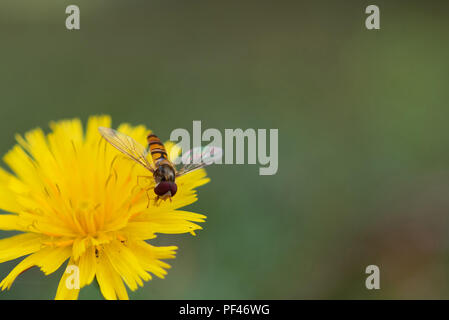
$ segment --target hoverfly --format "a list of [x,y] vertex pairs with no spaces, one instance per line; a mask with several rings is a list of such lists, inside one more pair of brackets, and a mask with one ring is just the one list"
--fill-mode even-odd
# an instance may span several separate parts
[[[217,147],[201,147],[195,148],[184,153],[180,159],[183,166],[177,170],[175,166],[169,159],[164,145],[158,137],[151,133],[147,136],[147,140],[148,144],[147,149],[132,138],[125,134],[117,131],[111,128],[99,127],[99,131],[105,140],[129,158],[135,161],[144,167],[153,174],[155,184],[154,191],[156,195],[156,204],[159,199],[163,200],[170,199],[177,193],[177,187],[175,179],[185,174],[201,168],[207,165],[211,164],[222,156],[222,149]],[[147,159],[150,153],[152,158],[152,164]],[[177,163],[178,159],[173,162]]]

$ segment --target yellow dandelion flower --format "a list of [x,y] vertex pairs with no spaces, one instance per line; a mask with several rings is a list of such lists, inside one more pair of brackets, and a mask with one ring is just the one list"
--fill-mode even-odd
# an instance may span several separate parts
[[[206,216],[177,209],[197,201],[195,188],[209,181],[203,168],[177,178],[178,191],[172,202],[164,201],[159,206],[149,205],[146,192],[138,183],[138,176],[149,175],[148,171],[124,157],[104,140],[98,132],[100,126],[111,127],[111,119],[107,116],[96,116],[89,118],[85,134],[80,119],[67,120],[51,123],[51,132],[47,135],[40,129],[36,129],[16,138],[18,142],[3,158],[13,173],[0,168],[0,209],[12,214],[0,214],[0,229],[21,231],[18,235],[0,240],[0,263],[26,256],[0,283],[1,290],[9,289],[18,275],[36,265],[47,275],[59,269],[67,260],[66,269],[57,289],[56,299],[77,299],[80,288],[88,285],[96,278],[103,296],[107,299],[127,299],[128,295],[124,283],[133,291],[154,275],[163,278],[169,265],[160,260],[174,258],[176,246],[158,247],[150,245],[147,240],[155,238],[157,233],[175,234],[184,233],[193,233],[201,227],[196,222],[203,222]],[[117,129],[143,144],[149,131],[143,126],[134,127],[123,123]],[[69,278],[72,274],[69,268],[79,269],[79,286],[73,284]],[[176,153],[171,151],[175,146],[167,142],[168,155]]]

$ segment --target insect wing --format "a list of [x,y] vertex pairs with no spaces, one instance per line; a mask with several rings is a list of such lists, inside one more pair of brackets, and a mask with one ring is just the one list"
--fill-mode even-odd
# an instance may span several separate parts
[[132,138],[111,128],[99,127],[99,131],[103,138],[107,141],[113,146],[121,152],[133,160],[137,162],[152,172],[154,171],[153,166],[148,162],[147,157],[148,153],[146,149]]
[[184,153],[181,157],[177,158],[174,162],[176,164],[181,163],[181,168],[177,170],[177,177],[193,171],[214,163],[221,158],[223,154],[223,150],[221,148],[213,146],[207,146],[205,147],[197,147],[190,150]]

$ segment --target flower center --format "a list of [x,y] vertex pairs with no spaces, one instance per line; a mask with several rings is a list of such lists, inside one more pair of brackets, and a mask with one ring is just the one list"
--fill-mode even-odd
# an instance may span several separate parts
[[104,218],[102,218],[101,209],[101,204],[96,204],[91,201],[85,199],[78,202],[76,207],[73,208],[72,215],[73,224],[77,231],[83,235],[88,235],[93,236],[99,231],[104,223]]

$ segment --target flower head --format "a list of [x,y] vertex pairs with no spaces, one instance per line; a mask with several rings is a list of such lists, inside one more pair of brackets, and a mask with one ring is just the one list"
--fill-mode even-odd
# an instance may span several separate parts
[[[20,234],[0,240],[0,263],[27,255],[0,284],[2,290],[9,289],[18,275],[36,265],[47,275],[57,270],[67,261],[67,271],[75,266],[79,271],[79,286],[69,286],[71,273],[65,272],[60,281],[56,294],[56,299],[77,299],[80,288],[90,284],[95,278],[105,299],[127,299],[128,295],[124,283],[133,291],[154,275],[163,278],[169,265],[160,260],[174,258],[176,246],[158,247],[150,245],[147,241],[156,237],[157,233],[193,233],[201,227],[194,222],[204,222],[205,216],[177,209],[197,201],[195,188],[208,182],[205,171],[201,169],[182,176],[177,180],[178,191],[171,201],[165,201],[156,206],[148,203],[148,196],[153,196],[137,177],[148,176],[145,183],[150,187],[153,182],[149,171],[121,155],[118,151],[102,139],[98,131],[99,126],[110,127],[111,119],[107,116],[96,116],[89,119],[85,133],[79,119],[67,120],[51,123],[51,132],[47,135],[40,129],[36,129],[16,138],[18,142],[3,158],[13,173],[0,168],[0,209],[11,213],[0,215],[0,230],[20,230]],[[143,144],[149,131],[143,126],[134,127],[123,123],[117,129]],[[166,143],[168,154],[175,154],[173,144]]]

